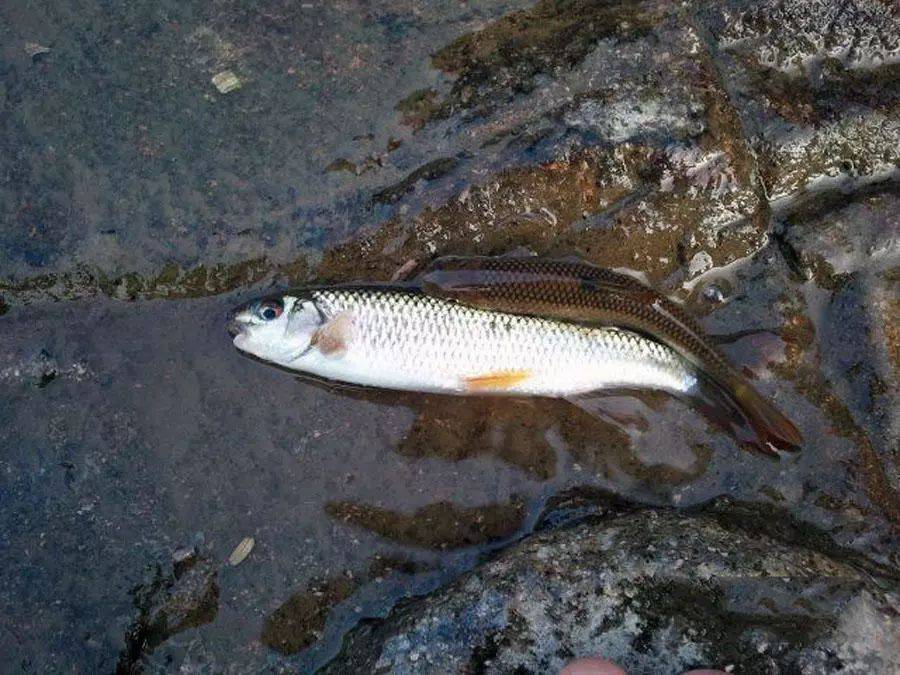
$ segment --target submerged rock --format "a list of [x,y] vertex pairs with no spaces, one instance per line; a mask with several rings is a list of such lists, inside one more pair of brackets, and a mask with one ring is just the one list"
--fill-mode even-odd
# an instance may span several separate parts
[[133,599],[138,615],[126,634],[125,647],[120,655],[116,673],[140,672],[142,659],[171,637],[183,631],[214,621],[219,609],[218,571],[207,557],[199,556],[193,549],[179,549],[173,557],[173,569],[166,575],[158,565],[153,571],[152,577],[132,590]]
[[[602,655],[619,663],[630,673],[681,673],[693,667],[711,666],[743,673],[813,672],[893,672],[900,667],[900,623],[895,612],[900,600],[897,578],[833,547],[821,546],[812,538],[789,544],[772,534],[748,531],[736,525],[753,514],[735,514],[733,507],[722,506],[707,513],[689,514],[647,510],[533,536],[441,590],[396,609],[386,619],[363,624],[349,634],[338,657],[326,668],[326,672],[463,673],[555,672],[575,657]],[[755,516],[774,520],[771,513]]]

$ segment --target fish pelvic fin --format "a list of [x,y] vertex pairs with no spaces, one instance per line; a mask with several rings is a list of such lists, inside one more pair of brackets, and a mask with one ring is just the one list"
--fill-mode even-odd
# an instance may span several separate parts
[[704,374],[699,375],[694,389],[690,394],[713,421],[731,430],[735,435],[739,443],[749,445],[767,454],[775,454],[775,450],[795,451],[801,448],[803,439],[797,427],[771,403],[758,393],[744,377],[734,371],[726,378],[716,379]]
[[506,391],[531,377],[531,372],[527,370],[509,370],[487,373],[463,378],[463,384],[467,392],[487,392]]

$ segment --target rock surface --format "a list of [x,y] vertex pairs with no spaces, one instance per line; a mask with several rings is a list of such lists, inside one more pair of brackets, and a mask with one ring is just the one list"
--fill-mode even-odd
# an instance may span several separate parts
[[614,661],[633,674],[676,675],[693,668],[708,666],[741,673],[886,673],[900,670],[900,587],[896,573],[871,568],[852,554],[809,546],[814,538],[794,530],[795,541],[783,541],[766,532],[765,517],[776,518],[778,513],[755,513],[763,520],[754,531],[739,524],[755,511],[722,503],[704,513],[688,514],[646,510],[534,535],[479,566],[449,586],[423,598],[408,601],[381,621],[367,621],[347,635],[342,652],[324,672],[417,673],[555,673],[573,658],[600,655]]
[[[360,620],[386,616],[396,604],[451,582],[486,557],[536,531],[589,514],[618,513],[648,545],[638,523],[662,536],[681,514],[627,515],[636,506],[691,509],[725,494],[755,507],[734,517],[744,527],[769,514],[820,530],[823,544],[764,532],[802,581],[772,583],[779,595],[760,611],[754,573],[708,551],[711,570],[734,572],[744,587],[717,576],[716,596],[698,605],[734,656],[719,651],[689,602],[672,608],[657,596],[623,609],[646,638],[627,657],[628,632],[616,623],[623,659],[666,645],[662,617],[699,631],[675,663],[740,663],[772,636],[751,666],[821,665],[815,634],[789,631],[799,612],[820,618],[823,640],[884,650],[876,627],[853,637],[849,618],[879,617],[884,598],[852,569],[900,569],[900,173],[900,20],[889,0],[638,1],[597,0],[223,0],[213,3],[43,0],[37,3],[0,3],[0,599],[0,653],[24,672],[142,670],[308,672],[327,664]],[[802,429],[804,450],[776,461],[741,452],[732,439],[680,402],[651,393],[586,401],[448,398],[324,387],[239,357],[222,328],[227,309],[277,284],[388,278],[445,253],[495,255],[530,251],[630,269],[686,305],[728,355]],[[705,516],[683,522],[732,546],[748,537]],[[837,570],[838,590],[816,587],[802,572],[809,559]],[[226,564],[235,544],[250,536],[254,553],[236,567]],[[615,493],[615,508],[599,507],[577,490]],[[813,594],[786,605],[806,588],[846,609],[838,618]],[[186,571],[171,556],[187,549],[198,562]],[[672,573],[696,592],[698,580],[682,567]],[[370,645],[372,626],[363,623],[353,641]],[[565,658],[541,635],[550,665]],[[212,79],[225,72],[235,77],[221,94]],[[634,592],[625,569],[609,577]],[[566,505],[541,519],[547,501]],[[750,624],[734,624],[744,602]],[[346,649],[341,664],[364,657]]]

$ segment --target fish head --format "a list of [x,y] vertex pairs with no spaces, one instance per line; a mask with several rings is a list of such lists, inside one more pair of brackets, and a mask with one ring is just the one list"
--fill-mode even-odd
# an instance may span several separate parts
[[301,294],[270,294],[234,308],[228,315],[227,329],[233,340],[233,345],[241,351],[268,362],[288,367],[308,350],[315,333],[325,319],[312,299]]

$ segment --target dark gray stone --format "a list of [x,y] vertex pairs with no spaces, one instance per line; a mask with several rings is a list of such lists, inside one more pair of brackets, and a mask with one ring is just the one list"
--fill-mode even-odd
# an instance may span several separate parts
[[575,657],[601,655],[622,665],[630,674],[677,674],[694,667],[732,668],[739,673],[888,673],[900,669],[900,594],[896,576],[865,563],[853,554],[822,546],[795,530],[801,541],[788,543],[761,530],[777,523],[764,523],[755,532],[736,525],[741,521],[777,519],[777,513],[755,512],[725,505],[708,513],[689,514],[647,510],[530,537],[441,590],[396,609],[384,620],[365,623],[347,635],[342,653],[327,667],[326,672],[421,673],[554,673]]

